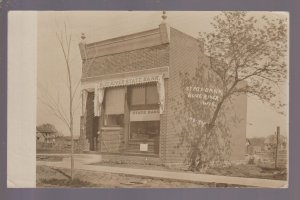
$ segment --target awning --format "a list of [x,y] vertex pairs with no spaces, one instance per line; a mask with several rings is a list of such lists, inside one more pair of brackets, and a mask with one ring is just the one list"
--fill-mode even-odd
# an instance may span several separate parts
[[159,98],[160,110],[160,114],[162,114],[164,110],[165,102],[165,93],[164,80],[163,76],[159,76],[159,78],[157,82],[157,87]]
[[104,96],[104,88],[99,87],[99,85],[97,85],[95,90],[94,101],[94,116],[100,116],[101,114],[101,109]]

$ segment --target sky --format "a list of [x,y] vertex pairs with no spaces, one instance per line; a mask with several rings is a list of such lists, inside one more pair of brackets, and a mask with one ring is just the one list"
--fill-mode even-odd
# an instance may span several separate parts
[[[76,83],[80,79],[81,73],[81,59],[78,46],[81,34],[85,33],[87,43],[103,40],[155,28],[161,23],[161,11],[96,11],[38,11],[38,27],[37,50],[38,54],[37,81],[37,92],[38,96],[37,111],[37,125],[45,123],[51,123],[55,125],[57,129],[65,135],[69,135],[67,127],[50,112],[46,105],[49,99],[59,100],[62,105],[67,105],[68,101],[67,97],[67,73],[62,52],[57,39],[56,33],[60,34],[64,29],[66,23],[67,32],[72,34],[71,53],[72,82]],[[287,135],[288,122],[287,115],[280,115],[267,105],[261,103],[255,98],[249,96],[247,107],[247,137],[263,137],[274,133],[277,126],[281,126],[281,134]],[[197,38],[199,32],[210,32],[212,29],[210,23],[215,15],[220,14],[217,12],[184,12],[168,11],[166,21],[168,25],[194,37]],[[78,108],[75,113],[75,121],[74,134],[78,136],[80,131],[79,122],[81,112],[80,87],[75,99],[75,106]],[[288,101],[288,85],[283,85],[278,91],[278,95],[283,101]],[[277,15],[283,16],[286,13],[270,13],[254,12],[250,15],[260,15],[264,14],[272,16]]]

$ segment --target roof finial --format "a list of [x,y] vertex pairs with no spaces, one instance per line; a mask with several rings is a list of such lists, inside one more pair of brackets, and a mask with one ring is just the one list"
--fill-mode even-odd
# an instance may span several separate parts
[[167,18],[166,11],[163,11],[162,19],[163,19],[162,23],[165,23],[165,21]]
[[86,37],[84,33],[81,33],[81,39],[84,40],[85,40]]

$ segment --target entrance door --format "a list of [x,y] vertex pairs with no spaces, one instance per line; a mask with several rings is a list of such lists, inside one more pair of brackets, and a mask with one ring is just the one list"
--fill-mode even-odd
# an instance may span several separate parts
[[86,120],[86,136],[89,142],[89,150],[92,151],[96,151],[97,149],[97,143],[98,145],[97,138],[98,134],[97,133],[98,131],[99,117],[94,117],[94,92],[89,92],[87,98],[86,109],[87,113]]

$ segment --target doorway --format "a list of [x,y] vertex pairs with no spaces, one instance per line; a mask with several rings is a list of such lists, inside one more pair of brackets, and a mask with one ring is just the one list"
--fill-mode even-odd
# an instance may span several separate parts
[[86,107],[86,138],[88,139],[89,143],[89,150],[92,151],[97,151],[98,149],[98,135],[99,121],[99,117],[95,117],[94,114],[94,92],[88,92]]

